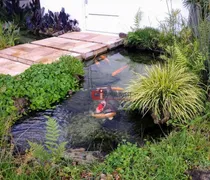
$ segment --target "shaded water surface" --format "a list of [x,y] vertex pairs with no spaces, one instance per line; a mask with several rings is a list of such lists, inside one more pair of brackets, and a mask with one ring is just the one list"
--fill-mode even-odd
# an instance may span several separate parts
[[[136,142],[139,144],[143,143],[144,135],[150,133],[151,136],[156,129],[159,135],[159,128],[155,127],[150,116],[143,117],[137,112],[129,113],[122,110],[122,104],[116,99],[112,100],[113,108],[117,111],[116,114],[112,120],[106,118],[100,119],[91,116],[91,112],[94,112],[101,100],[95,100],[92,93],[96,88],[109,86],[116,87],[125,88],[131,79],[135,79],[135,73],[145,74],[146,66],[150,67],[151,66],[144,63],[155,57],[149,56],[134,54],[130,54],[122,49],[108,54],[106,59],[100,61],[100,63],[94,63],[95,60],[87,62],[87,66],[85,68],[85,78],[83,88],[79,91],[59,104],[54,109],[50,109],[43,112],[39,112],[31,114],[20,119],[12,128],[12,132],[17,151],[22,152],[28,147],[27,141],[44,142],[45,138],[47,115],[53,118],[58,122],[61,132],[59,141],[67,141],[68,143],[67,148],[74,148],[83,147],[87,150],[99,150],[108,152],[117,146],[117,144],[123,140],[127,140],[132,142]],[[115,91],[114,93],[114,97],[121,97],[122,93]],[[131,61],[132,58],[138,59],[138,62]],[[111,76],[113,72],[119,72],[115,76]],[[121,72],[115,70],[118,70],[123,67],[125,68]]]

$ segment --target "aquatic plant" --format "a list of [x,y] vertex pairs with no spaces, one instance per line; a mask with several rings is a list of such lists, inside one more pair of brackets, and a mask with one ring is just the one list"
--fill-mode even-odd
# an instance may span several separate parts
[[139,109],[144,113],[151,112],[154,122],[158,124],[162,123],[166,123],[170,119],[176,119],[183,123],[193,118],[197,115],[199,115],[203,110],[204,91],[198,86],[199,79],[198,76],[193,73],[188,72],[185,67],[179,66],[172,61],[168,64],[160,65],[156,65],[151,68],[147,70],[147,76],[139,75],[138,74],[138,78],[132,81],[126,90],[126,92],[130,94],[130,97],[126,103],[125,107],[129,109]]

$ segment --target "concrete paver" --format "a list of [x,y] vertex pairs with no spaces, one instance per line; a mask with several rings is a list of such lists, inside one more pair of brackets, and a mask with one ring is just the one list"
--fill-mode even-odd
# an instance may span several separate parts
[[66,33],[58,37],[64,38],[78,40],[90,42],[103,44],[107,46],[109,50],[119,46],[123,44],[123,40],[118,36],[110,35],[99,34],[84,32],[74,32],[70,33]]
[[81,54],[82,58],[86,60],[98,55],[99,54],[100,54],[107,51],[107,46],[103,44],[88,42],[76,40],[67,39],[63,38],[54,37],[50,38],[36,41],[33,41],[32,44],[34,44],[52,48],[56,48],[55,49],[68,51],[76,53]]
[[0,58],[0,74],[6,74],[13,75],[11,76],[17,75],[23,72],[31,66],[22,63],[9,60],[4,58]]
[[23,63],[29,65],[35,64],[37,63],[41,63],[45,64],[54,62],[55,60],[59,59],[60,56],[65,55],[71,55],[80,58],[80,55],[76,53],[71,53],[67,51],[64,51],[46,47],[44,47],[32,44],[21,44],[23,45],[19,45],[5,49],[1,50],[0,53],[0,57]]

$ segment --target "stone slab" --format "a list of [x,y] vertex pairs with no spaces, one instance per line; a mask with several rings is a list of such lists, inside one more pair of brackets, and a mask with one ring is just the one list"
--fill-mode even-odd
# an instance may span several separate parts
[[123,39],[120,38],[120,37],[112,35],[97,34],[93,33],[83,32],[73,32],[69,33],[66,33],[58,37],[64,38],[76,40],[79,40],[89,42],[98,43],[106,45],[109,48],[107,49],[112,49],[117,47],[123,44]]
[[51,63],[57,60],[63,55],[70,55],[78,58],[82,58],[81,57],[79,54],[66,51],[59,50],[51,48],[41,46],[32,44],[22,44],[24,45],[19,45],[5,49],[1,50],[0,53],[0,57],[23,63],[29,65],[40,63],[46,64]]
[[59,50],[63,50],[72,52],[76,53],[81,54],[82,58],[86,60],[98,55],[107,51],[107,46],[103,44],[98,43],[86,42],[78,40],[67,39],[63,38],[55,37],[51,37],[53,38],[49,38],[41,40],[30,42],[33,44],[39,45],[47,47],[54,48]]
[[9,59],[0,58],[0,74],[8,74],[14,76],[19,74],[23,72],[31,66],[25,64],[9,60]]

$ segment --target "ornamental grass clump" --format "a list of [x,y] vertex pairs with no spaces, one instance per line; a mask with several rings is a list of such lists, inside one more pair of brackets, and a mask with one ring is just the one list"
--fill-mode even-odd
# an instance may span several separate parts
[[186,68],[178,65],[171,61],[169,64],[159,65],[154,65],[151,69],[147,69],[147,75],[145,76],[139,74],[137,79],[133,80],[130,84],[126,90],[126,92],[130,94],[130,97],[125,104],[125,107],[132,110],[137,109],[141,110],[143,114],[144,113],[150,112],[156,124],[165,123],[170,119],[175,119],[182,122],[191,119],[203,111],[204,106],[203,101],[205,96],[204,91],[198,86],[199,80],[198,76],[186,70]]

